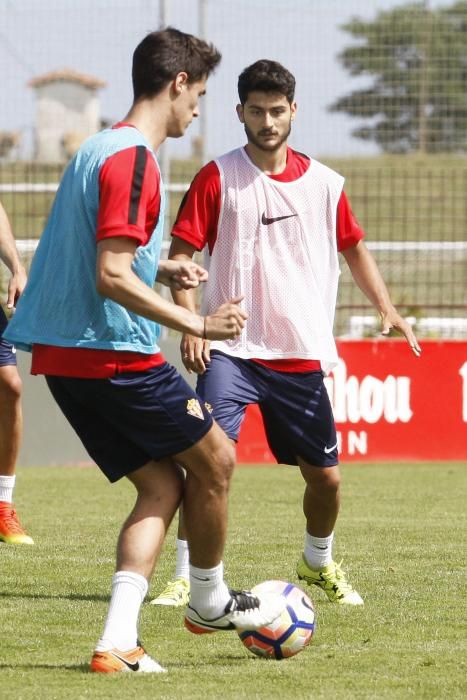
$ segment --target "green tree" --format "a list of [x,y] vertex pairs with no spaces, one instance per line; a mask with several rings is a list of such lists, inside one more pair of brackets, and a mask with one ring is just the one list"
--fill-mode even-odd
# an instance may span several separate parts
[[366,120],[351,133],[359,139],[376,142],[387,153],[404,153],[418,150],[424,153],[467,152],[467,1],[462,0],[448,7],[431,9],[426,2],[417,2],[379,13],[372,22],[356,18],[341,27],[359,42],[347,48],[339,55],[339,59],[350,75],[369,78],[370,85],[356,90],[339,98],[329,107],[330,111],[345,112],[354,117],[362,117]]

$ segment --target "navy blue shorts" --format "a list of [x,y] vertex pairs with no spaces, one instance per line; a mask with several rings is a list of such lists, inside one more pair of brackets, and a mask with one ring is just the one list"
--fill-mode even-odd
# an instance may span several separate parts
[[17,365],[16,354],[16,348],[1,337],[6,329],[8,321],[6,316],[2,308],[0,306],[0,367],[4,366],[13,365]]
[[152,460],[156,461],[173,456],[193,446],[208,432],[213,423],[210,413],[194,391],[171,365],[165,363],[144,372],[124,373],[108,379],[92,379],[46,376],[48,386],[59,406],[91,457],[110,481],[114,482]]
[[197,392],[212,409],[214,418],[232,440],[237,441],[240,428],[248,404],[258,404],[263,418],[268,444],[278,463],[296,465],[299,458],[309,464],[322,467],[333,466],[338,463],[337,439],[334,419],[330,402],[323,380],[323,374],[319,371],[303,373],[289,373],[272,370],[252,361],[229,356],[214,350],[206,372],[198,377]]

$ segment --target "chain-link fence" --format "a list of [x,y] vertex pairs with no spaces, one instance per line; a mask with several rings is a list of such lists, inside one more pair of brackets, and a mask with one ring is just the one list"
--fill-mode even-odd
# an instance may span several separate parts
[[[168,235],[182,196],[195,172],[206,161],[246,141],[235,114],[237,76],[245,66],[261,57],[279,60],[296,75],[298,111],[291,137],[291,145],[333,167],[345,176],[348,197],[396,302],[404,314],[413,318],[420,335],[466,337],[467,221],[467,2],[404,2],[393,0],[294,0],[123,0],[4,0],[0,5],[0,64],[4,99],[0,116],[0,198],[9,215],[21,251],[27,262],[43,227],[64,165],[85,136],[124,116],[131,102],[130,55],[143,34],[165,23],[208,37],[223,53],[223,62],[210,82],[200,118],[183,139],[167,141],[159,155],[170,199],[166,230]],[[356,337],[375,333],[374,312],[356,286],[343,262],[335,332]]]

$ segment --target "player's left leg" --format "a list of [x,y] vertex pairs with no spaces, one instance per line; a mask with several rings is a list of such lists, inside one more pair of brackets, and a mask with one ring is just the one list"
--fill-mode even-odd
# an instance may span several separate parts
[[32,538],[26,534],[19,521],[13,502],[13,494],[16,478],[16,464],[22,432],[22,420],[21,397],[22,383],[16,367],[16,359],[11,345],[0,339],[0,541],[12,544],[33,544]]
[[306,483],[303,501],[303,508],[306,520],[305,545],[303,556],[296,568],[299,578],[323,588],[331,601],[342,604],[361,605],[363,601],[357,592],[353,590],[339,566],[332,559],[332,547],[334,528],[340,507],[340,476],[336,433],[332,410],[321,372],[297,373],[271,373],[268,369],[258,368],[258,372],[264,374],[269,372],[268,381],[269,393],[266,401],[260,406],[270,447],[278,462],[299,466]]
[[[211,355],[211,360],[205,373],[198,377],[197,392],[212,412],[212,416],[234,444],[237,440],[241,424],[243,420],[247,404],[257,402],[259,397],[248,370],[248,363],[237,358],[233,358],[214,350]],[[168,582],[164,590],[150,602],[153,604],[174,607],[180,607],[187,604],[190,595],[189,572],[189,553],[182,508],[180,508],[176,548],[176,566],[174,578]]]
[[352,588],[340,566],[333,560],[332,551],[335,524],[338,515],[340,502],[340,475],[338,465],[327,467],[321,467],[308,464],[299,458],[298,460],[301,471],[306,483],[303,502],[303,507],[306,523],[304,550],[302,557],[297,566],[297,573],[300,579],[304,580],[310,585],[315,585],[323,589],[331,602],[349,605],[362,605],[363,601],[359,594]]

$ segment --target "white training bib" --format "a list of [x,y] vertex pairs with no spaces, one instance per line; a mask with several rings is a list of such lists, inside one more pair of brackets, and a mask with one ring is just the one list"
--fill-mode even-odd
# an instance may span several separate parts
[[336,230],[337,207],[345,179],[317,161],[312,160],[305,174],[293,182],[278,182],[267,176],[251,162],[244,149],[240,148],[220,157],[216,162],[221,176],[221,207],[216,241],[211,256],[206,249],[205,264],[210,274],[203,296],[203,313],[211,313],[226,300],[244,295],[242,306],[250,316],[240,337],[231,341],[213,341],[211,347],[231,355],[244,358],[273,359],[295,358],[320,360],[324,371],[328,372],[337,361],[337,353],[332,331],[337,293],[339,272]]

